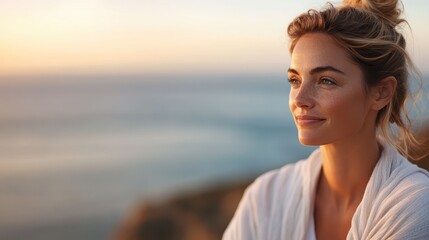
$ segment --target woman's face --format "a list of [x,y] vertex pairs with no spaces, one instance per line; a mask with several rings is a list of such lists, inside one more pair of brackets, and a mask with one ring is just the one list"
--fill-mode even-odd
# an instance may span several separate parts
[[323,145],[338,142],[349,141],[375,130],[375,122],[376,112],[371,109],[365,89],[363,74],[358,65],[349,58],[346,51],[332,39],[329,35],[321,33],[308,33],[299,39],[291,55],[291,65],[288,71],[288,76],[291,86],[289,101],[289,107],[294,117],[300,142],[305,145]]

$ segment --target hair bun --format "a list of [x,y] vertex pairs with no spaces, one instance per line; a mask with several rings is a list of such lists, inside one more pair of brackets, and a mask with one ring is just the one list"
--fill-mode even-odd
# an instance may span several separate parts
[[400,18],[402,11],[398,6],[398,2],[402,6],[401,0],[344,0],[344,5],[367,10],[372,12],[376,14],[380,18],[388,22],[393,26],[395,26],[405,21],[404,19]]

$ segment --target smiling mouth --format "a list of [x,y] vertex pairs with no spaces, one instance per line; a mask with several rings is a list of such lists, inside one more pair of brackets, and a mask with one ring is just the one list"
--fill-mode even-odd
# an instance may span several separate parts
[[313,116],[303,115],[299,115],[295,117],[297,125],[304,126],[309,126],[321,123],[325,121],[326,119],[321,118]]

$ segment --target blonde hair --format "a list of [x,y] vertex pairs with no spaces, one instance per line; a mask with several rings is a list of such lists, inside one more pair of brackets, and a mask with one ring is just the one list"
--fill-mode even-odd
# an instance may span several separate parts
[[[386,141],[395,146],[399,152],[410,159],[416,159],[420,156],[411,156],[412,149],[416,149],[419,145],[411,130],[411,123],[406,106],[408,100],[411,96],[408,85],[408,78],[411,73],[419,74],[406,50],[406,41],[402,34],[397,31],[398,26],[406,22],[401,16],[402,10],[398,6],[401,2],[397,0],[345,0],[342,6],[337,7],[329,3],[327,8],[319,11],[313,9],[295,18],[288,27],[288,34],[291,40],[290,53],[292,53],[295,46],[300,37],[307,33],[320,32],[328,34],[349,53],[352,60],[358,64],[363,72],[367,89],[378,84],[383,79],[390,76],[396,77],[397,87],[391,102],[377,113],[376,125]],[[393,128],[392,124],[396,125],[397,129]]]

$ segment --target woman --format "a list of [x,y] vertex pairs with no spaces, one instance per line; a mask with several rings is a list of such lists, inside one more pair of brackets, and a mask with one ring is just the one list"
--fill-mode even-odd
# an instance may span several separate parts
[[[222,239],[378,239],[429,239],[429,173],[407,161],[408,149],[416,144],[406,120],[405,101],[409,95],[407,87],[408,68],[412,64],[405,50],[405,39],[395,28],[404,21],[400,16],[397,0],[349,0],[339,7],[329,6],[321,11],[312,10],[297,17],[288,27],[288,33],[291,40],[291,64],[287,74],[291,85],[289,105],[297,126],[299,139],[302,144],[321,146],[309,158],[262,175],[247,189]],[[394,136],[389,129],[391,124],[395,124],[400,133]]]

